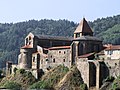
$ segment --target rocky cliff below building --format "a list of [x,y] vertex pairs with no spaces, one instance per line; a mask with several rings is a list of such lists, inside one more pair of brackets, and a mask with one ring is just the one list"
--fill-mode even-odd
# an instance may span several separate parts
[[71,68],[70,69],[64,66],[64,65],[60,65],[50,70],[46,73],[38,80],[35,79],[29,71],[25,71],[24,69],[17,70],[15,74],[12,74],[5,77],[1,80],[0,84],[0,88],[3,88],[12,89],[16,90],[17,87],[17,90],[19,89],[23,88],[21,89],[44,89],[61,90],[67,90],[65,89],[72,90],[85,90],[87,89],[86,86],[83,81],[81,77],[81,75],[78,69],[74,66]]

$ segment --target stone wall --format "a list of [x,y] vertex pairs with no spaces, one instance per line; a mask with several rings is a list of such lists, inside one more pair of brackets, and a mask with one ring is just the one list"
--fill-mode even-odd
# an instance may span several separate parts
[[120,75],[120,60],[104,60],[105,63],[109,70],[109,75],[112,76],[116,77]]
[[71,65],[71,50],[69,49],[60,49],[58,50],[49,50],[48,55],[48,62],[50,66],[54,66],[58,65],[63,64],[68,67],[72,66]]
[[89,88],[89,64],[87,60],[77,60],[76,64],[79,71],[80,71],[81,75],[81,76],[83,79],[84,83],[86,83]]

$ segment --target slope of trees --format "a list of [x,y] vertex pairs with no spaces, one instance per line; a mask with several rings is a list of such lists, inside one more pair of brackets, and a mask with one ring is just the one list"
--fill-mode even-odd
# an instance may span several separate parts
[[[24,39],[26,35],[30,32],[34,33],[33,34],[37,33],[38,34],[44,35],[61,36],[72,37],[73,35],[73,33],[78,24],[73,22],[71,22],[67,20],[51,20],[43,19],[39,21],[37,20],[31,20],[24,22],[14,23],[16,24],[10,23],[11,24],[7,23],[4,24],[0,23],[0,65],[1,63],[0,67],[4,67],[7,60],[11,60],[15,63],[17,63],[17,57],[19,53],[19,49],[24,43]],[[104,44],[109,43],[116,44],[120,44],[120,15],[115,16],[111,17],[110,17],[98,19],[92,22],[89,22],[89,24],[94,31],[94,35],[97,37],[101,38],[103,40]]]

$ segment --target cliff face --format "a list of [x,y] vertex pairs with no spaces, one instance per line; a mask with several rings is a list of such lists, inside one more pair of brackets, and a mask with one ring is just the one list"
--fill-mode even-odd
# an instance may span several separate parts
[[45,88],[43,89],[48,89],[52,88],[50,89],[61,90],[71,90],[75,89],[78,90],[76,89],[80,90],[80,88],[84,88],[81,90],[85,90],[86,87],[81,77],[81,75],[79,71],[76,67],[71,67],[73,68],[69,69],[63,65],[60,65],[55,68],[51,70],[42,77],[41,80],[34,84],[29,88],[34,89],[36,88],[39,89]]
[[71,90],[78,88],[76,89],[80,89],[80,85],[82,85],[84,83],[81,77],[81,75],[79,71],[76,67],[74,67],[70,69],[66,74],[60,81],[56,86],[55,88],[58,90],[68,90],[66,89]]

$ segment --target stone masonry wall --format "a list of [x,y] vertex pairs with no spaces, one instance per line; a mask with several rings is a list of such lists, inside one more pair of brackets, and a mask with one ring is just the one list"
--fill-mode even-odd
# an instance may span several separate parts
[[71,65],[71,53],[70,49],[60,49],[58,50],[50,50],[48,54],[48,62],[50,66],[54,66],[58,65],[63,64],[68,67],[72,66]]

